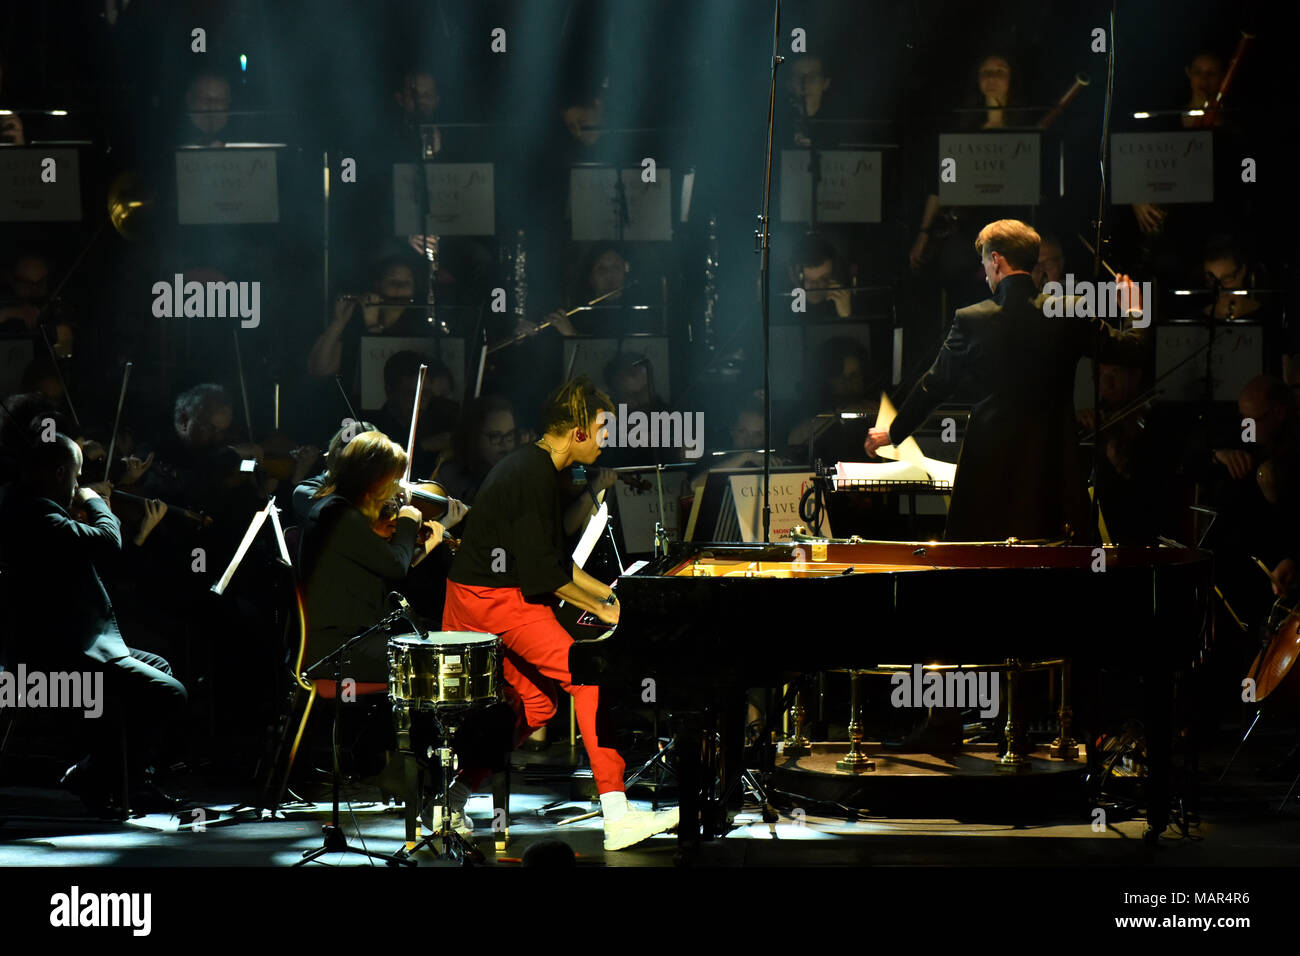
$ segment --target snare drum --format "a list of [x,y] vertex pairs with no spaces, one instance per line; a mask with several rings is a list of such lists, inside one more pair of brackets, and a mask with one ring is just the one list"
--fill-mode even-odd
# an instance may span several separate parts
[[474,632],[431,632],[425,636],[406,634],[390,638],[388,646],[389,660],[389,695],[391,700],[414,710],[432,710],[444,706],[496,701],[498,697],[499,638],[494,635]]

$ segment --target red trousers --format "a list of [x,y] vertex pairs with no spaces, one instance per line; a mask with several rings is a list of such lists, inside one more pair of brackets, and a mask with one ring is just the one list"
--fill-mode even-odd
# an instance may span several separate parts
[[[578,724],[599,793],[623,792],[624,760],[613,747],[601,746],[597,719],[599,687],[573,684],[569,670],[568,650],[573,641],[548,606],[526,602],[519,588],[496,588],[464,585],[448,580],[442,622],[445,631],[466,631],[497,634],[504,645],[503,675],[507,686],[507,696],[517,715],[516,746],[556,715],[559,688],[573,697]],[[467,783],[472,789],[480,786],[486,774],[471,768],[463,768]],[[613,735],[604,727],[607,738]]]

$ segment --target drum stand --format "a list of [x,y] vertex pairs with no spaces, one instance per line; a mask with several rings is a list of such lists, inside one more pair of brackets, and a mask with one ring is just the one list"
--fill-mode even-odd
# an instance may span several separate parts
[[[419,832],[414,826],[411,810],[408,805],[407,844],[391,856],[390,865],[416,865],[411,857],[419,850],[426,847],[443,858],[459,861],[463,867],[484,862],[485,857],[475,844],[455,831],[451,823],[450,788],[454,781],[455,757],[451,743],[464,712],[459,707],[444,718],[443,711],[433,711],[439,744],[428,753],[438,755],[442,776],[441,826],[417,841],[411,841]],[[422,775],[410,745],[411,712],[403,703],[395,703],[399,749],[407,758],[408,801],[413,804],[416,820],[423,806],[423,789],[419,784]],[[440,853],[433,844],[440,839],[443,847]]]
[[374,632],[390,626],[401,613],[384,619],[345,642],[337,649],[323,658],[306,671],[305,677],[311,679],[314,672],[321,672],[331,660],[333,664],[335,688],[334,705],[333,760],[333,785],[331,822],[322,827],[323,844],[314,850],[304,852],[302,859],[292,865],[296,867],[314,861],[327,854],[340,852],[362,855],[371,859],[382,860],[389,864],[415,866],[415,862],[388,855],[349,846],[341,828],[340,813],[341,774],[338,731],[341,713],[342,679],[342,662],[344,653],[354,645],[367,638]]

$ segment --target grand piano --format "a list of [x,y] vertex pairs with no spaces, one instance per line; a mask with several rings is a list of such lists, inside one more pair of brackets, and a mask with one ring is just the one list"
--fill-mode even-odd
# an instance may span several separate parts
[[614,700],[641,700],[648,685],[673,720],[681,810],[679,840],[684,853],[725,831],[726,797],[740,773],[745,688],[778,686],[791,673],[917,663],[991,663],[1069,659],[1076,673],[1103,668],[1136,673],[1142,682],[1141,718],[1147,730],[1149,773],[1146,790],[1147,841],[1157,840],[1169,821],[1171,749],[1176,676],[1199,658],[1209,631],[1212,568],[1210,553],[1193,549],[1060,546],[1017,543],[887,542],[683,545],[619,581],[620,624],[597,639],[574,642],[569,655],[574,682],[600,684]]

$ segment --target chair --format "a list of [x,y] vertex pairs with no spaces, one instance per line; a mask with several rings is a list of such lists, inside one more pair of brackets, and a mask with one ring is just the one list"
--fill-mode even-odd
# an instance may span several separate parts
[[[50,720],[38,720],[32,712],[19,707],[6,710],[0,708],[0,769],[2,769],[17,731],[25,724],[38,723],[49,724]],[[126,725],[119,707],[116,720],[121,743],[120,788],[120,819],[130,818],[130,788]],[[14,592],[12,574],[4,562],[0,562],[0,607],[13,607],[18,599]],[[8,649],[0,642],[0,672],[9,669]],[[68,734],[75,738],[79,735],[74,731]]]

